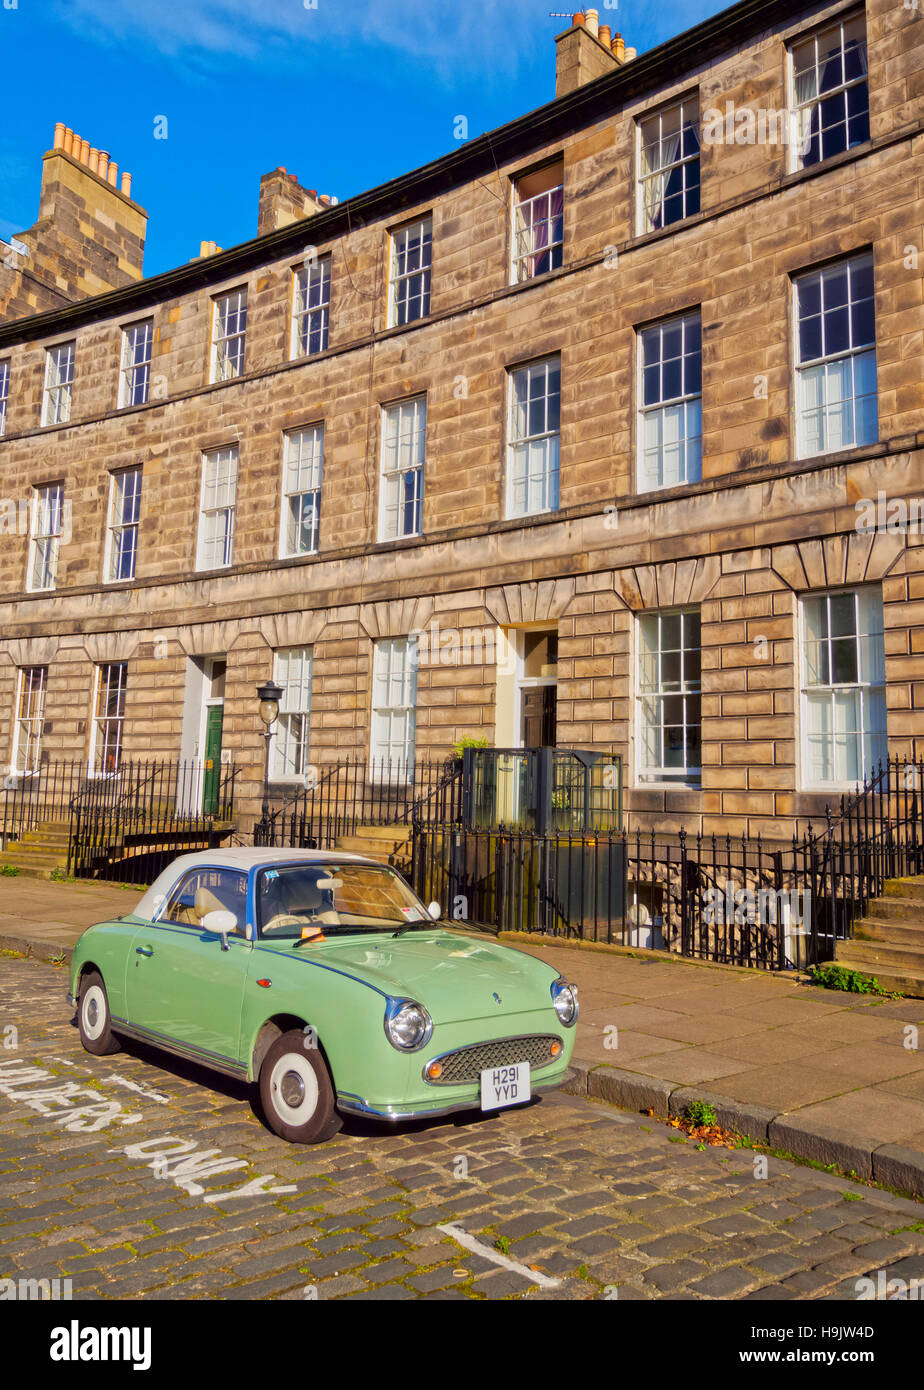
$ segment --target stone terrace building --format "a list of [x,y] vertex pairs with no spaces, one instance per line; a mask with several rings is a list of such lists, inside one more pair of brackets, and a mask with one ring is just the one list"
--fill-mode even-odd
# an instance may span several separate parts
[[263,760],[254,686],[273,673],[286,690],[273,778],[295,786],[308,765],[351,755],[445,754],[464,735],[505,747],[546,742],[622,753],[631,823],[785,836],[887,753],[910,753],[924,736],[924,306],[924,19],[900,0],[844,5],[748,0],[639,57],[588,12],[557,38],[558,94],[550,104],[346,203],[318,198],[279,169],[262,180],[258,238],[139,280],[144,212],[91,168],[62,126],[49,156],[59,186],[107,196],[108,282],[92,216],[78,219],[98,283],[69,270],[57,285],[69,301],[26,305],[0,269],[0,368],[4,578],[0,602],[2,761],[27,772],[40,758],[86,758],[93,770],[133,757],[233,756],[256,799]]

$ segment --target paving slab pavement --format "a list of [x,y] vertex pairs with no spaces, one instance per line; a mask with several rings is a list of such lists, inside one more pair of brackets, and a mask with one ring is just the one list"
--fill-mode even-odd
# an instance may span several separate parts
[[[716,1102],[730,1127],[783,1147],[800,1157],[834,1162],[859,1175],[924,1196],[924,999],[892,1001],[819,989],[793,974],[778,975],[638,952],[628,953],[510,936],[508,942],[548,961],[578,985],[581,1008],[575,1051],[575,1091],[666,1117],[695,1095]],[[93,922],[132,911],[141,890],[96,883],[61,883],[21,878],[0,878],[0,946],[47,959],[62,951],[68,957],[80,932]]]

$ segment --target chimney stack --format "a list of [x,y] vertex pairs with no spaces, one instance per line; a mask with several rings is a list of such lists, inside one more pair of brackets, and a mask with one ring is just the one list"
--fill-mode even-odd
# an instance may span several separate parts
[[316,190],[302,187],[294,174],[290,174],[282,165],[261,177],[258,210],[258,236],[312,216],[327,207],[334,205],[337,200],[328,195],[318,195]]
[[[113,188],[117,188],[118,165],[114,161],[110,161],[109,152],[93,147],[62,122],[56,122],[54,130],[53,152],[63,152],[84,166],[92,174]],[[132,176],[127,172],[122,173],[121,191],[126,197],[130,197]]]
[[635,57],[636,49],[626,48],[622,34],[612,35],[610,26],[599,24],[599,11],[590,7],[584,12],[574,12],[571,28],[556,37],[556,97],[560,97],[589,82],[599,79]]

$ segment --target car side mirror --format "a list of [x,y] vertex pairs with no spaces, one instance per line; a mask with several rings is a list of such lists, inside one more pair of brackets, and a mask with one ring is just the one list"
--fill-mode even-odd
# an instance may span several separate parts
[[227,937],[230,933],[236,931],[238,924],[237,917],[231,911],[224,909],[210,911],[201,919],[201,928],[210,934],[221,936],[223,950],[229,950]]
[[442,915],[441,905],[436,901],[432,901],[428,907],[428,912],[430,916],[434,921],[438,921]]

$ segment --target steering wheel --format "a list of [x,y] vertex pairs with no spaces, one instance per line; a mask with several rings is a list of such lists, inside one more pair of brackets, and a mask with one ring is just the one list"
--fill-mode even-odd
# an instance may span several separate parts
[[273,932],[288,927],[296,927],[300,933],[303,928],[311,924],[308,918],[292,913],[280,912],[273,916],[268,922],[264,923],[262,930],[264,934]]

